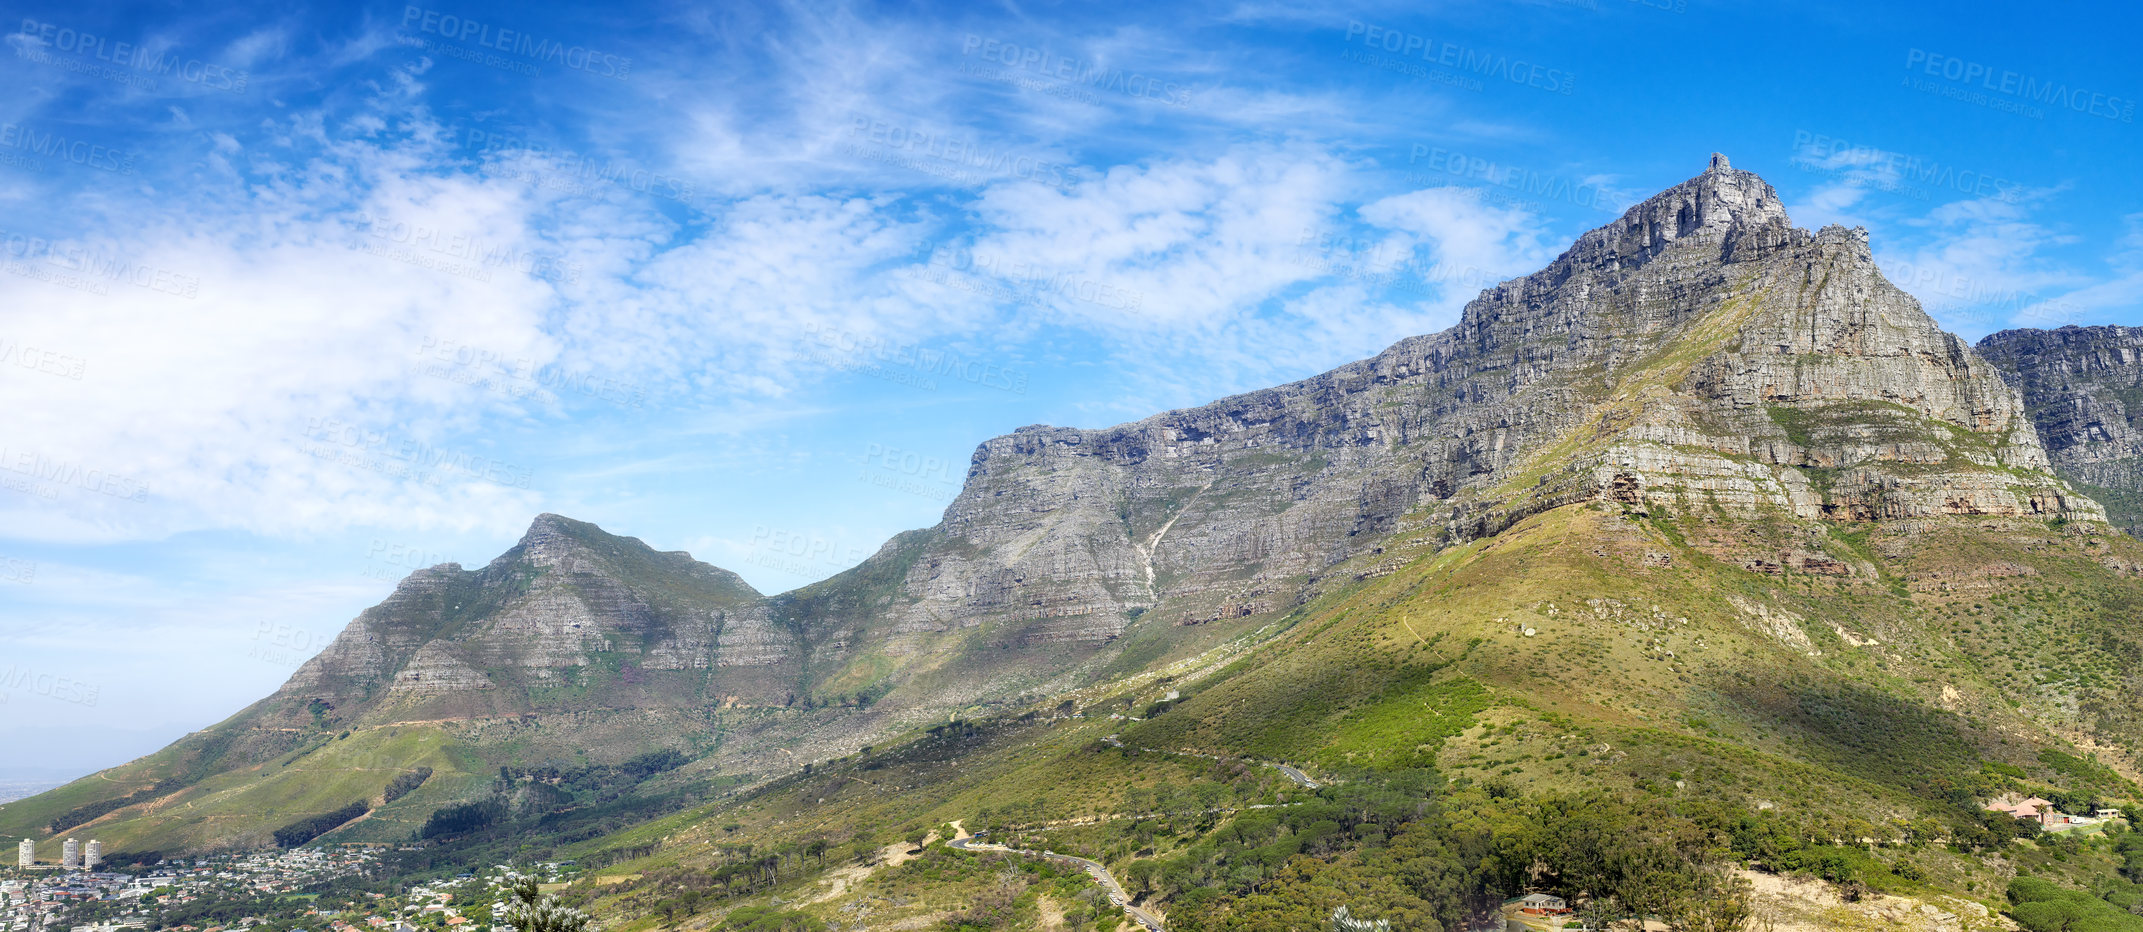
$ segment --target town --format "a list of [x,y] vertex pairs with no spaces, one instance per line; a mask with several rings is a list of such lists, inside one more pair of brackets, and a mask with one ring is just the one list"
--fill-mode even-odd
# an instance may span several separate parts
[[403,883],[382,862],[395,848],[353,845],[158,860],[104,869],[102,844],[66,839],[58,862],[37,860],[34,842],[21,842],[15,868],[0,874],[0,932],[117,932],[122,929],[185,932],[512,932],[504,922],[507,878],[531,873],[548,883],[570,879],[576,869],[571,863],[548,863],[518,870],[507,865],[419,883]]

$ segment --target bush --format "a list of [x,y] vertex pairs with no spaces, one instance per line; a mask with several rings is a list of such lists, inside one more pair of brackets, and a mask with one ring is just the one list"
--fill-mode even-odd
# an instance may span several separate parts
[[772,906],[746,906],[731,912],[720,929],[724,932],[823,932],[827,927],[819,920],[805,913],[782,910]]
[[665,749],[639,755],[621,764],[618,769],[627,776],[636,780],[641,780],[663,772],[679,768],[691,760],[682,753],[673,749]]
[[175,791],[185,786],[182,780],[167,777],[148,788],[123,796],[90,803],[70,810],[48,823],[47,830],[55,835],[127,806],[146,801]]
[[494,799],[484,801],[447,807],[434,811],[419,832],[420,838],[431,839],[443,836],[463,834],[487,827],[504,816],[505,808],[503,801]]
[[391,803],[420,787],[433,772],[431,767],[420,767],[413,771],[397,775],[387,786],[384,793],[383,803]]
[[340,809],[296,822],[275,831],[272,836],[279,847],[294,848],[363,815],[371,809],[366,801],[356,801]]
[[2011,882],[2007,893],[2014,906],[2007,913],[2028,932],[2143,932],[2143,917],[2135,916],[2085,891],[2062,889],[2041,878],[2020,877]]

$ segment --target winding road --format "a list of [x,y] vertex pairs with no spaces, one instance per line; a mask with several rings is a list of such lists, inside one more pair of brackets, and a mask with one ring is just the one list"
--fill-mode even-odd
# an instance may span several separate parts
[[966,835],[948,841],[948,846],[958,850],[993,851],[1036,857],[1081,867],[1108,895],[1112,904],[1116,905],[1151,932],[1164,932],[1164,924],[1159,917],[1132,904],[1120,882],[1100,863],[1084,858],[1047,851],[1011,848],[1006,846],[977,842],[977,836]]
[[1292,781],[1304,788],[1314,790],[1319,788],[1319,784],[1312,780],[1299,770],[1291,766],[1284,764],[1267,762],[1266,765],[1275,768]]
[[[1150,932],[1164,932],[1164,922],[1157,916],[1132,904],[1122,885],[1104,865],[1088,859],[1054,852],[1015,848],[978,841],[979,835],[970,835],[954,821],[956,837],[947,842],[952,849],[967,851],[994,851],[1041,858],[1079,867],[1108,894],[1112,904],[1118,906]],[[1262,765],[1276,769],[1292,782],[1306,789],[1315,790],[1321,786],[1297,768],[1281,763],[1257,761]],[[1137,750],[1217,760],[1225,759],[1220,756],[1137,747]],[[1125,747],[1116,735],[1109,735],[1103,740],[1119,749]],[[1268,808],[1263,805],[1248,808]]]

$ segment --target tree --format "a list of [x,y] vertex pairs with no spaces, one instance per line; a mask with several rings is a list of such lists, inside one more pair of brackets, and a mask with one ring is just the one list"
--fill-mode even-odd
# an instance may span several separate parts
[[1722,865],[1710,864],[1696,867],[1686,873],[1663,911],[1664,916],[1673,932],[1736,932],[1745,927],[1751,917],[1750,884],[1746,879],[1735,875]]
[[1752,906],[1752,928],[1758,932],[1774,932],[1782,917],[1783,909],[1777,901],[1767,900]]
[[1353,918],[1345,905],[1335,907],[1330,917],[1330,932],[1391,932],[1391,925],[1389,919],[1367,920]]
[[556,897],[542,894],[535,878],[531,876],[517,875],[509,878],[508,887],[511,897],[507,910],[507,923],[519,932],[583,932],[593,919],[586,913],[563,905]]
[[1594,897],[1585,901],[1577,910],[1577,916],[1583,928],[1589,930],[1610,930],[1618,923],[1626,921],[1635,921],[1635,917],[1611,897]]

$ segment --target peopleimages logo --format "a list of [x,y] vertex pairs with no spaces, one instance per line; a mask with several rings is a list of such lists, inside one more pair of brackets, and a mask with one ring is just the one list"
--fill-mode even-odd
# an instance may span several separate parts
[[[2027,102],[2058,109],[2064,109],[2125,123],[2134,123],[2136,100],[2071,87],[2064,83],[2048,81],[1968,60],[1913,48],[1908,51],[1905,67],[1909,70]],[[2018,105],[2005,101],[1989,101],[1982,95],[1970,95],[1963,99],[2002,110],[2018,110]]]
[[12,665],[0,671],[0,690],[23,690],[39,696],[86,706],[96,706],[100,689],[99,685]]
[[558,65],[624,81],[629,77],[632,59],[592,50],[581,46],[571,46],[549,39],[538,39],[525,32],[495,27],[491,24],[411,5],[406,6],[402,26],[447,39],[524,57],[541,63]]
[[1896,152],[1805,130],[1796,130],[1793,143],[1795,155],[1788,162],[1799,169],[1839,173],[1857,170],[1874,175],[1876,189],[1895,192],[1926,200],[1927,190],[1909,185],[1926,185],[2013,204],[2023,199],[2026,189],[2022,183],[1927,158]]
[[0,446],[0,469],[4,469],[36,481],[77,487],[127,501],[142,502],[147,500],[148,490],[145,484],[131,478],[95,468],[88,468],[79,463],[57,460],[38,452],[17,449],[12,451]]
[[18,34],[35,38],[54,51],[87,56],[92,59],[147,75],[172,76],[216,90],[243,92],[249,81],[248,72],[194,59],[183,59],[167,50],[154,49],[141,44],[119,41],[32,18],[25,18]]
[[963,35],[962,57],[971,57],[1067,82],[1071,85],[1111,91],[1134,97],[1150,99],[1180,107],[1189,106],[1191,90],[1178,84],[1138,73],[1131,73],[1060,55],[1038,47],[1021,45],[971,33]]
[[1411,145],[1408,166],[1421,166],[1406,173],[1410,183],[1429,184],[1441,178],[1464,178],[1539,199],[1522,207],[1548,201],[1563,201],[1582,207],[1613,212],[1623,206],[1615,195],[1598,185],[1510,165],[1503,165],[1489,160],[1419,143]]
[[118,149],[79,139],[70,139],[59,133],[47,131],[41,133],[32,127],[10,122],[0,125],[0,148],[14,149],[85,167],[114,173],[131,175],[135,173],[135,161],[133,155]]
[[1443,67],[1566,95],[1573,93],[1576,74],[1485,52],[1447,41],[1435,41],[1424,35],[1399,31],[1350,20],[1344,39],[1350,44],[1358,40],[1367,48],[1378,49],[1404,57],[1418,55],[1421,60]]

